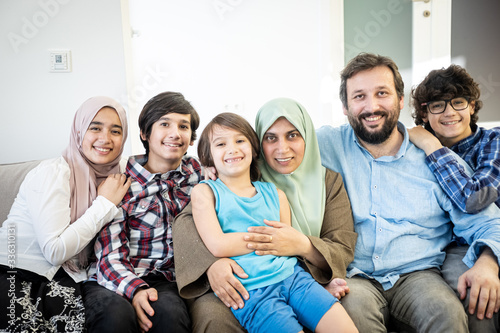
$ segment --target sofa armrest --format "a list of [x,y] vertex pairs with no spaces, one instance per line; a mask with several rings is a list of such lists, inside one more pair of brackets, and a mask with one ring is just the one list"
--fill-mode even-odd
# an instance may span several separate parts
[[39,160],[33,161],[9,164],[0,164],[0,226],[6,219],[13,203],[18,193],[21,184],[24,180],[27,173],[35,167],[42,161]]

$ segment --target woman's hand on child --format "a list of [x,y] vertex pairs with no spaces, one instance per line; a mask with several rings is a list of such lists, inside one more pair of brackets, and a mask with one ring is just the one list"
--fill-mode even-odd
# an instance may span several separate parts
[[97,191],[99,195],[103,196],[117,206],[120,203],[129,188],[131,184],[131,178],[126,176],[125,174],[112,174],[107,177],[98,187]]
[[350,290],[348,286],[347,287],[347,283],[344,279],[338,278],[334,278],[331,282],[326,285],[325,284],[325,289],[330,292],[333,296],[340,300],[342,296],[343,298]]
[[244,240],[248,242],[248,248],[255,250],[255,254],[260,255],[293,256],[305,256],[304,253],[298,253],[298,249],[306,249],[310,244],[309,239],[303,234],[287,224],[275,221],[264,220],[268,227],[263,226],[257,227],[252,227],[248,228],[248,235],[244,235]]
[[234,309],[243,308],[244,306],[244,302],[241,296],[247,301],[249,297],[249,294],[239,280],[233,275],[235,274],[242,278],[247,278],[248,276],[238,264],[234,260],[227,258],[221,258],[211,265],[207,272],[208,279],[211,287],[214,292],[225,305]]

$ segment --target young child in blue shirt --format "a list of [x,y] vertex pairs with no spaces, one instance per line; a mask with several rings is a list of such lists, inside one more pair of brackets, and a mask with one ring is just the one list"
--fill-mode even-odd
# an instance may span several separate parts
[[335,297],[313,279],[310,274],[299,266],[296,257],[281,257],[272,255],[258,256],[248,247],[244,237],[249,226],[265,226],[264,220],[273,220],[291,224],[290,210],[286,195],[272,183],[259,182],[260,174],[257,163],[260,149],[258,137],[248,122],[240,116],[233,113],[222,113],[215,117],[206,127],[201,136],[198,147],[198,155],[202,164],[207,167],[215,167],[219,179],[204,181],[194,188],[191,195],[195,225],[204,243],[213,255],[219,257],[232,257],[244,270],[249,277],[240,280],[250,295],[242,309],[231,309],[241,324],[250,332],[301,332],[304,326],[315,332],[358,332],[347,313]]

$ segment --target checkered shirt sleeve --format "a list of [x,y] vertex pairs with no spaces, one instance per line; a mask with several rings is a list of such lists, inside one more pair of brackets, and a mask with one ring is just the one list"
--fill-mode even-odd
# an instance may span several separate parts
[[427,156],[426,161],[438,180],[441,186],[455,204],[462,211],[466,213],[474,213],[483,209],[488,205],[494,202],[500,207],[500,131],[496,132],[492,131],[485,131],[486,133],[479,138],[475,136],[451,148],[474,170],[472,174],[467,173],[464,168],[457,160],[455,156],[450,149],[444,147]]
[[122,201],[119,213],[112,222],[102,230],[96,242],[95,250],[98,261],[97,270],[97,282],[109,289],[132,300],[136,289],[148,285],[140,278],[152,272],[162,274],[170,281],[175,281],[175,274],[173,256],[172,231],[172,222],[175,217],[189,202],[192,188],[201,180],[201,166],[195,158],[185,157],[177,170],[173,170],[165,174],[151,174],[142,167],[145,157],[134,157],[129,160],[126,172],[133,180],[132,185]]

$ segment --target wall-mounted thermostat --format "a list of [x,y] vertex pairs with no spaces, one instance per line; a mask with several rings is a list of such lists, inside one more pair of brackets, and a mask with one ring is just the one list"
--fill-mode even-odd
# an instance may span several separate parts
[[50,72],[71,72],[71,51],[69,50],[49,50],[50,58]]

